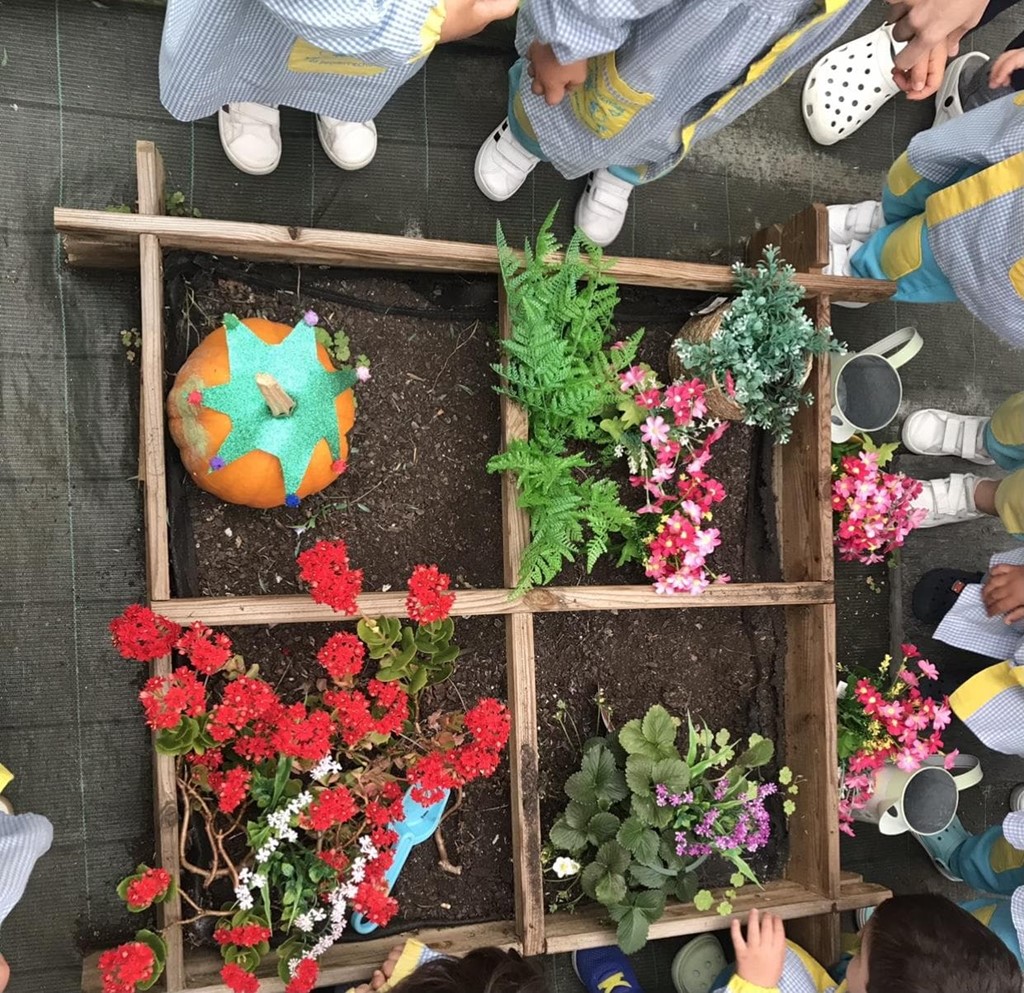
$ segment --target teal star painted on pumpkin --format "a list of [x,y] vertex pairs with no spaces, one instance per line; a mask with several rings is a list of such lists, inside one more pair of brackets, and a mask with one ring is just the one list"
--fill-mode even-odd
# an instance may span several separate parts
[[[232,423],[231,431],[214,456],[226,465],[256,449],[277,457],[281,465],[286,495],[293,496],[302,482],[317,444],[325,438],[334,459],[341,458],[341,443],[334,401],[337,396],[354,386],[357,378],[352,370],[328,371],[319,360],[314,327],[301,320],[279,344],[265,343],[232,313],[224,316],[231,379],[227,383],[203,389],[202,405],[229,415]],[[259,374],[271,377],[295,403],[290,414],[275,417],[256,381]]]

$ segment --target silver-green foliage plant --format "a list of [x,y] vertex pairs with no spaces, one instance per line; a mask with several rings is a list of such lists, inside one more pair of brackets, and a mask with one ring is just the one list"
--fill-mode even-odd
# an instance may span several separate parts
[[813,396],[802,387],[808,356],[845,351],[845,346],[831,338],[831,328],[816,329],[799,303],[805,295],[804,288],[794,281],[795,269],[781,260],[777,248],[769,245],[757,265],[751,269],[738,263],[733,268],[738,295],[731,301],[716,333],[707,343],[677,342],[678,357],[693,374],[728,391],[733,400],[745,409],[744,422],[771,432],[779,444],[790,440],[792,419],[800,406],[813,403]]
[[[564,784],[569,803],[550,829],[548,853],[558,877],[571,877],[555,900],[555,908],[574,905],[582,895],[603,905],[617,925],[618,943],[629,954],[645,945],[651,924],[662,916],[668,899],[691,902],[707,911],[715,901],[708,890],[700,890],[696,869],[712,854],[732,865],[731,888],[718,903],[719,913],[728,914],[736,887],[759,882],[745,856],[764,847],[771,835],[771,819],[764,805],[783,785],[796,792],[789,769],[781,768],[777,782],[759,783],[753,772],[773,760],[773,742],[753,734],[743,747],[725,729],[716,733],[687,719],[685,752],[680,751],[676,741],[682,721],[657,704],[640,720],[629,720],[616,735],[587,741],[580,768]],[[794,808],[791,798],[782,803],[787,814]]]

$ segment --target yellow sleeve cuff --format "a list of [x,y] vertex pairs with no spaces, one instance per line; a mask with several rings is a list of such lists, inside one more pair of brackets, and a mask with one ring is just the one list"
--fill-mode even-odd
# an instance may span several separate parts
[[754,984],[743,979],[738,974],[734,974],[729,981],[726,988],[729,993],[779,993],[779,987],[775,986],[771,987],[765,987]]
[[446,16],[445,0],[438,0],[435,6],[429,11],[426,19],[420,31],[421,51],[409,61],[415,62],[429,55],[440,39],[441,32]]
[[0,764],[0,793],[4,790],[9,783],[13,780],[14,776],[4,765]]
[[[377,993],[386,993],[394,986],[412,974],[420,964],[423,954],[426,950],[426,945],[414,939],[408,939],[405,943],[399,958],[388,981],[380,987]],[[355,987],[350,987],[347,993],[354,993]]]

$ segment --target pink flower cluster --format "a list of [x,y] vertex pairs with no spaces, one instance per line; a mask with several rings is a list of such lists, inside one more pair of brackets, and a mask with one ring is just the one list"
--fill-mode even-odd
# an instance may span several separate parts
[[[934,664],[922,657],[915,646],[905,643],[903,663],[891,687],[883,691],[872,678],[860,678],[853,689],[852,700],[842,700],[840,706],[840,741],[848,740],[852,734],[858,740],[841,764],[839,814],[840,830],[853,837],[854,812],[866,806],[874,792],[874,773],[890,761],[903,771],[912,772],[931,756],[941,753],[943,748],[942,733],[950,723],[952,715],[947,696],[938,701],[923,695],[919,687],[922,679],[937,680],[938,670]],[[959,751],[955,750],[945,756],[945,768],[952,768]]]
[[913,509],[913,502],[921,492],[922,484],[901,474],[885,473],[878,467],[878,452],[862,451],[856,455],[846,456],[840,460],[841,471],[834,478],[832,490],[832,508],[839,518],[834,540],[842,559],[870,564],[884,561],[885,557],[902,546],[908,534],[922,522],[927,512],[923,509]]
[[620,387],[646,415],[639,429],[639,444],[628,450],[631,470],[630,485],[644,490],[645,502],[636,513],[658,515],[660,520],[655,533],[649,537],[644,569],[659,594],[700,593],[712,582],[727,582],[730,577],[709,572],[705,560],[720,543],[719,529],[707,526],[712,519],[712,506],[726,498],[723,485],[704,471],[715,443],[724,435],[728,423],[706,420],[705,384],[698,379],[679,381],[662,388],[651,368],[636,364],[619,375]]

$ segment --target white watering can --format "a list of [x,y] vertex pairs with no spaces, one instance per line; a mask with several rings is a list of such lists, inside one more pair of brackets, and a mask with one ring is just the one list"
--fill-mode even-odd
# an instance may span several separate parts
[[876,431],[888,425],[897,414],[902,398],[902,383],[897,369],[913,358],[921,349],[924,341],[916,329],[907,327],[899,330],[857,353],[831,357],[831,376],[833,403],[831,414],[831,438],[834,443],[846,442],[854,433]]
[[957,813],[960,792],[980,782],[983,777],[980,761],[974,756],[961,754],[955,760],[952,771],[946,771],[943,755],[935,755],[925,760],[917,770],[905,772],[892,763],[888,763],[874,773],[874,792],[866,806],[852,811],[852,816],[858,821],[875,824],[883,835],[897,835],[910,831],[922,835],[935,835],[947,828]]

